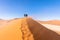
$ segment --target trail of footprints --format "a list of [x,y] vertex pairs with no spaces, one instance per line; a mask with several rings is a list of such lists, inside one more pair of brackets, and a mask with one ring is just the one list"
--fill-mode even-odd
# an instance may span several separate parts
[[[23,21],[25,20],[22,20],[21,27],[22,35],[22,39],[25,40],[32,40],[30,39],[32,35],[30,31],[26,22],[24,23]],[[30,37],[30,38],[29,39],[29,37]]]

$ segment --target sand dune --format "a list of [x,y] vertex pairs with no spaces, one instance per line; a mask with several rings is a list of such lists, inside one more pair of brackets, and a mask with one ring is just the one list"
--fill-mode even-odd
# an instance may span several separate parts
[[51,24],[56,25],[60,25],[60,20],[52,20],[48,21],[37,21],[44,24]]
[[10,21],[5,23],[2,25],[0,25],[0,40],[60,40],[60,34],[59,34],[54,31],[49,29],[50,28],[45,27],[45,25],[42,25],[36,21],[31,18],[20,18],[22,19],[18,19],[10,20]]
[[43,25],[47,28],[59,34],[60,36],[60,26],[49,24],[41,24]]
[[0,19],[0,25],[6,23],[7,21],[8,20],[4,20]]

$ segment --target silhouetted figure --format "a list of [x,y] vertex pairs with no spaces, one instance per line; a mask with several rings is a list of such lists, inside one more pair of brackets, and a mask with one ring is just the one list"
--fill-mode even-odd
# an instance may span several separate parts
[[24,14],[24,17],[27,17],[28,15],[29,14]]

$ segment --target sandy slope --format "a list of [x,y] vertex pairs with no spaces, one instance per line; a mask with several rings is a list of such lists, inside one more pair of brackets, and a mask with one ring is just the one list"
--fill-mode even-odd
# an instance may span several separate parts
[[49,24],[41,24],[43,25],[47,28],[59,34],[60,36],[60,26]]
[[0,40],[23,40],[21,39],[22,35],[21,30],[19,29],[21,26],[20,27],[21,23],[21,19],[17,20],[14,20],[0,26],[0,27],[4,27],[0,29]]
[[0,40],[60,40],[60,34],[59,34],[52,30],[47,27],[45,27],[46,25],[44,23],[44,26],[39,23],[31,18],[20,18],[22,19],[17,19],[11,20],[7,22],[2,24],[1,26],[0,24]]
[[11,20],[8,22],[2,25],[0,25],[0,40],[34,40],[32,33],[29,31],[28,25],[26,21],[26,18],[22,18],[22,19]]
[[4,20],[0,19],[0,25],[1,25],[7,22],[7,20]]
[[48,24],[59,25],[60,27],[60,20],[52,20],[48,21],[37,21],[44,24]]

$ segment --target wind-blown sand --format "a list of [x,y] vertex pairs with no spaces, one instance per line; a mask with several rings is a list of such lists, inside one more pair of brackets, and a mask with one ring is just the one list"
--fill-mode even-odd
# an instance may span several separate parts
[[[2,25],[0,25],[0,40],[60,40],[60,34],[59,33],[56,33],[56,31],[51,30],[51,28],[50,29],[48,27],[50,27],[50,26],[43,24],[38,23],[37,21],[33,20],[32,18],[21,18],[21,19],[15,19],[15,20],[11,20],[6,22],[6,23],[4,23]],[[48,27],[47,26],[48,26]]]

